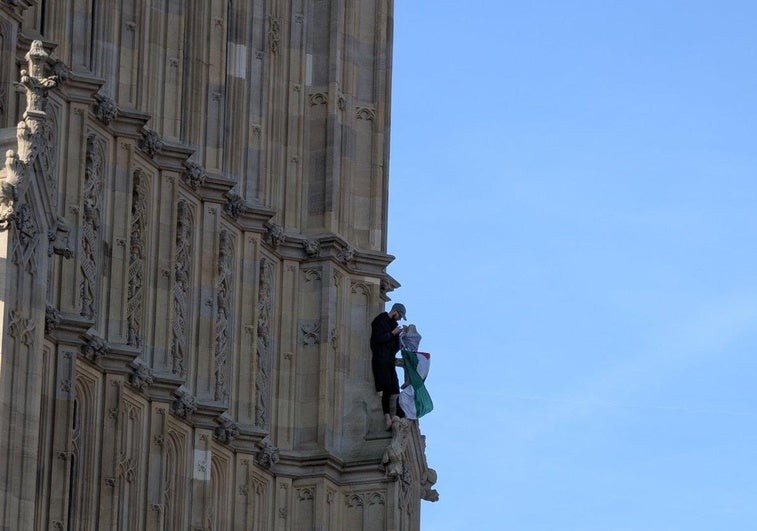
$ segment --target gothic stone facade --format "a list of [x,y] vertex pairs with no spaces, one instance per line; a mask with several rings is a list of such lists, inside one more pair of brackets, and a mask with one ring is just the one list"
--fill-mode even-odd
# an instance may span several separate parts
[[417,423],[397,422],[392,434],[382,431],[380,405],[372,387],[368,347],[369,324],[397,283],[386,274],[387,176],[392,22],[392,0],[0,0],[0,145],[6,157],[0,173],[0,427],[0,530],[413,530],[419,527],[420,499],[437,499]]

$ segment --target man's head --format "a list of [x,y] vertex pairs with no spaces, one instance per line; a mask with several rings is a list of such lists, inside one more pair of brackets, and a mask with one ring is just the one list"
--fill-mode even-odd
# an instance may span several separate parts
[[390,313],[389,311],[389,316],[396,320],[398,320],[401,318],[406,321],[406,310],[404,305],[400,303],[395,303],[391,308]]

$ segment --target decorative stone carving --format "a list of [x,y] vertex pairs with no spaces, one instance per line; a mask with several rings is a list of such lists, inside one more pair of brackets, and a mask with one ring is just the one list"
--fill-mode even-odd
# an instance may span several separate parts
[[371,297],[371,286],[365,282],[359,281],[351,281],[351,293],[355,294],[359,294],[367,297]]
[[8,313],[8,332],[10,336],[31,349],[33,349],[34,343],[34,332],[36,325],[34,321],[29,317],[23,316],[18,310],[10,310]]
[[204,185],[207,175],[203,168],[200,165],[193,161],[188,161],[184,163],[185,169],[182,174],[182,178],[188,186],[194,190],[203,185]]
[[437,490],[430,488],[437,482],[437,474],[434,469],[428,468],[426,473],[421,479],[421,498],[427,501],[435,502],[439,500],[439,494]]
[[27,63],[27,69],[21,69],[20,85],[25,89],[27,104],[25,115],[41,113],[41,116],[44,120],[45,112],[48,102],[48,91],[57,86],[60,78],[56,75],[47,76],[49,56],[44,49],[42,41],[38,40],[34,40],[31,45],[30,49],[25,56]]
[[428,501],[435,502],[439,500],[439,494],[436,490],[431,488],[437,481],[437,475],[436,471],[428,466],[425,454],[426,442],[426,437],[421,435],[421,439],[423,454],[423,461],[421,464],[421,469],[425,471],[421,474],[420,482],[421,498]]
[[180,200],[177,206],[176,253],[174,272],[173,297],[173,314],[171,334],[172,335],[171,352],[172,373],[183,377],[186,371],[185,362],[187,351],[187,323],[188,303],[191,273],[193,221],[190,208],[186,201]]
[[36,252],[41,233],[38,227],[38,223],[33,214],[31,206],[27,203],[23,203],[18,206],[14,215],[15,225],[13,232],[11,255],[13,262],[21,268],[33,275],[37,273],[37,259]]
[[51,231],[48,235],[48,239],[50,243],[48,251],[48,256],[52,256],[54,254],[62,256],[67,259],[73,258],[73,252],[70,247],[69,237],[70,229],[68,222],[63,217],[57,217],[55,231]]
[[227,444],[230,443],[233,439],[239,435],[240,431],[238,426],[228,414],[224,413],[215,420],[220,424],[214,430],[214,436],[217,441]]
[[320,242],[317,240],[306,240],[303,242],[303,246],[307,255],[311,258],[315,258],[320,255],[321,249]]
[[26,170],[25,166],[20,160],[14,151],[8,150],[6,154],[5,169],[6,167],[6,180],[0,183],[0,230],[7,230],[11,222],[16,219],[15,206],[18,199],[18,191],[17,187],[14,183],[22,182],[26,178],[24,174]]
[[58,79],[59,83],[66,83],[69,79],[71,75],[71,70],[68,65],[59,59],[49,59],[48,62],[50,65],[50,71],[52,75]]
[[273,17],[274,16],[269,16],[268,46],[272,54],[276,54],[278,51],[280,39],[280,23],[278,19]]
[[376,116],[374,107],[363,107],[356,107],[356,111],[355,114],[357,119],[359,120],[374,121]]
[[392,438],[391,442],[386,449],[382,458],[382,462],[385,466],[387,476],[392,479],[397,479],[402,475],[404,467],[403,460],[403,455],[405,451],[410,427],[408,419],[402,419],[395,417],[392,424]]
[[215,379],[214,400],[226,403],[229,393],[227,382],[227,362],[229,346],[229,326],[231,307],[231,287],[233,279],[233,250],[232,239],[228,231],[222,229],[219,239],[219,248],[218,275],[216,283],[216,310],[215,333]]
[[196,398],[183,386],[182,386],[174,392],[176,398],[172,404],[172,413],[181,418],[188,419],[197,411]]
[[45,315],[45,333],[50,334],[59,325],[61,318],[61,314],[59,310],[53,306],[47,304]]
[[101,337],[89,331],[85,338],[85,343],[81,346],[80,351],[83,356],[90,361],[97,362],[104,356],[110,352],[110,347],[106,341]]
[[26,107],[22,120],[17,125],[18,150],[7,150],[5,163],[6,175],[0,186],[0,230],[5,230],[14,219],[17,208],[14,203],[24,198],[28,184],[28,169],[43,148],[48,132],[46,128],[48,97],[48,92],[59,84],[59,78],[54,75],[48,76],[46,71],[49,57],[40,40],[34,40],[26,56],[27,68],[21,70],[19,85],[24,89],[26,98]]
[[329,333],[329,342],[333,351],[336,352],[339,350],[339,337],[338,332],[336,327],[333,327]]
[[310,346],[320,344],[320,339],[321,325],[320,320],[315,319],[313,320],[300,320],[300,326],[301,344],[304,346]]
[[380,293],[383,297],[384,296],[390,291],[392,291],[391,286],[389,282],[386,278],[381,278],[380,281]]
[[285,231],[283,227],[273,222],[269,222],[265,224],[266,232],[265,241],[275,249],[286,241]]
[[298,501],[314,500],[314,489],[310,487],[299,488],[295,489],[295,493],[297,497]]
[[98,95],[95,96],[97,102],[95,105],[95,115],[100,121],[106,125],[108,125],[118,116],[119,110],[116,102],[111,98],[105,95]]
[[319,281],[322,279],[321,270],[320,268],[306,268],[302,270],[303,277],[306,283],[315,281]]
[[38,140],[39,144],[38,155],[38,160],[40,164],[42,175],[44,179],[50,207],[53,211],[57,211],[58,187],[58,174],[57,170],[58,154],[60,144],[58,141],[58,114],[55,106],[49,106],[47,113],[47,118],[42,125],[42,130]]
[[160,135],[155,131],[145,127],[141,130],[141,138],[138,144],[138,148],[150,156],[153,157],[163,149],[164,144]]
[[140,390],[143,390],[153,384],[154,379],[153,376],[153,371],[150,367],[140,360],[135,360],[132,364],[133,372],[129,378],[129,383],[136,388]]
[[279,449],[271,444],[269,436],[267,436],[257,443],[259,449],[256,458],[257,463],[264,468],[269,469],[280,460]]
[[127,296],[127,311],[126,318],[128,327],[127,338],[127,344],[138,347],[142,346],[142,330],[144,295],[143,291],[145,270],[146,240],[148,213],[149,178],[140,170],[135,170],[133,177],[131,215]]
[[257,311],[258,318],[257,327],[257,338],[256,359],[257,371],[255,375],[255,425],[262,428],[267,426],[267,416],[269,389],[270,360],[272,349],[271,321],[272,317],[274,296],[274,271],[273,264],[266,259],[262,259],[260,265]]
[[323,105],[327,105],[328,101],[328,92],[318,92],[310,94],[309,98],[311,106]]
[[365,496],[369,506],[378,505],[385,505],[385,499],[384,495],[380,492],[367,492]]
[[97,308],[97,298],[99,279],[98,258],[100,254],[101,232],[103,181],[103,175],[105,154],[103,142],[96,135],[90,135],[87,139],[86,160],[82,199],[82,215],[79,259],[82,276],[80,284],[80,314],[89,319],[94,318]]
[[226,197],[227,200],[223,207],[225,212],[229,215],[235,219],[238,219],[240,215],[244,212],[245,202],[243,198],[236,193],[229,193]]
[[337,254],[337,259],[342,262],[349,265],[353,261],[355,257],[355,249],[350,246],[346,246]]
[[346,506],[350,508],[359,507],[364,507],[364,501],[363,497],[359,494],[346,494],[345,497],[345,502]]

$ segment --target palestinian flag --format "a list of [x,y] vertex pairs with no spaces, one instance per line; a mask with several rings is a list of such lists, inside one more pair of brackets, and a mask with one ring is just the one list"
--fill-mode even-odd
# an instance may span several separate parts
[[410,385],[401,391],[399,397],[399,403],[407,418],[412,419],[418,419],[433,409],[433,403],[424,383],[430,367],[430,353],[416,352],[403,349],[401,352],[404,363],[404,368],[407,373]]

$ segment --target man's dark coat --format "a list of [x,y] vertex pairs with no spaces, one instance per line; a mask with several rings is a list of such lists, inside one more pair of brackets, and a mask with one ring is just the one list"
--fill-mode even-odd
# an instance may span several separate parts
[[376,391],[384,391],[390,394],[399,394],[399,386],[394,363],[395,357],[400,348],[399,336],[392,334],[393,330],[397,328],[398,322],[390,317],[387,312],[382,312],[372,322],[372,330],[370,342],[372,354],[372,366]]

